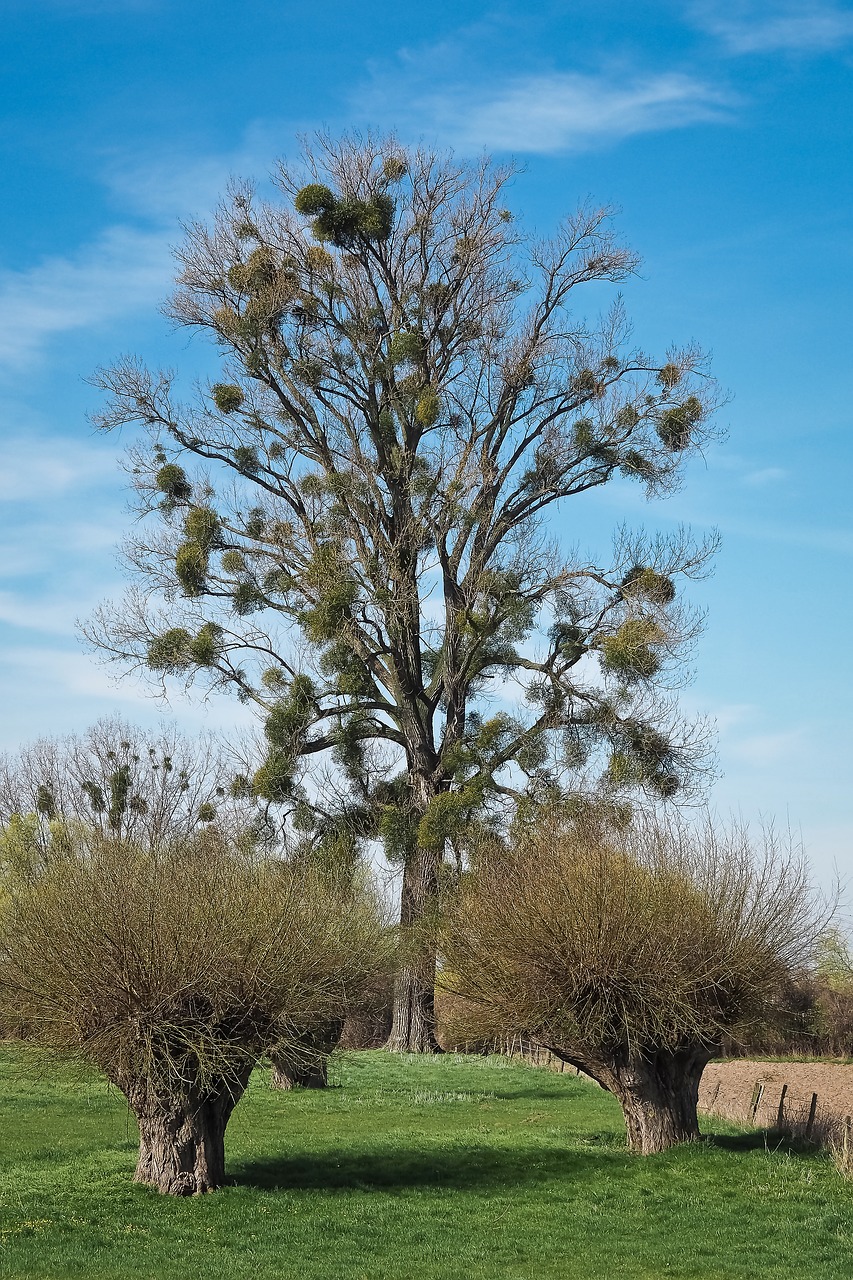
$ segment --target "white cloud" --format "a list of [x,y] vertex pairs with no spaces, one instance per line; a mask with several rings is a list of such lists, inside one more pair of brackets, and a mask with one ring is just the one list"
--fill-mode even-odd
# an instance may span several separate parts
[[232,153],[197,157],[174,155],[166,160],[157,156],[141,162],[114,158],[102,177],[116,204],[131,214],[134,222],[118,221],[67,255],[45,258],[22,270],[0,270],[0,375],[14,376],[43,356],[52,341],[65,334],[91,328],[102,328],[134,313],[153,313],[171,288],[175,270],[171,249],[181,238],[180,219],[207,216],[233,176],[265,176],[275,155],[273,124],[250,126],[242,145]]
[[[14,750],[37,737],[79,730],[101,716],[121,709],[139,724],[157,725],[164,719],[178,717],[182,728],[191,732],[202,728],[221,731],[231,736],[257,729],[257,720],[250,709],[225,696],[186,698],[177,693],[168,704],[152,696],[150,689],[137,679],[116,680],[117,672],[98,663],[93,656],[55,645],[6,647],[0,669],[0,697],[5,709],[0,725],[0,750]],[[26,689],[26,698],[20,697],[22,689]]]
[[748,3],[721,7],[702,4],[693,11],[698,25],[722,41],[729,52],[736,55],[779,52],[812,53],[830,52],[840,48],[853,38],[853,11],[830,4],[815,3],[778,5]]
[[748,765],[756,769],[764,769],[791,761],[805,750],[804,731],[799,728],[790,730],[753,734],[725,744],[724,755],[736,762]]
[[786,470],[776,467],[766,467],[748,473],[742,477],[741,483],[749,487],[762,488],[776,483],[786,479],[788,474]]
[[712,719],[719,733],[723,735],[749,721],[756,713],[756,709],[752,704],[744,703],[728,704],[715,708],[712,714]]
[[290,136],[293,131],[289,125],[272,121],[258,121],[249,125],[239,146],[230,152],[197,156],[173,152],[145,157],[115,157],[105,171],[104,180],[116,201],[133,212],[177,229],[179,220],[208,216],[232,179],[248,179],[264,183],[279,153],[282,137]]
[[117,470],[114,444],[98,445],[93,441],[77,441],[64,437],[35,431],[31,434],[15,436],[4,433],[3,466],[0,472],[0,502],[24,502],[35,500],[39,503],[46,499],[55,499],[63,495],[76,493],[115,478]]
[[92,607],[97,600],[97,595],[93,595],[91,601],[82,601],[79,595],[70,597],[47,591],[43,597],[37,596],[31,589],[24,593],[0,591],[0,623],[12,628],[53,635],[72,635],[74,631],[74,621],[83,604],[83,611]]
[[25,270],[0,272],[0,372],[19,376],[22,366],[32,364],[43,352],[47,343],[60,335],[85,328],[100,327],[130,313],[155,306],[168,288],[173,272],[168,235],[162,230],[141,230],[125,226],[107,228],[94,242],[83,246],[70,256],[47,258]]
[[607,145],[638,134],[682,128],[700,122],[725,121],[733,99],[716,87],[685,74],[673,72],[633,77],[568,72],[513,78],[496,88],[483,81],[448,83],[437,89],[426,89],[399,77],[375,84],[372,91],[359,97],[358,105],[362,113],[405,120],[410,132],[432,133],[464,153],[484,149],[530,153],[579,152]]

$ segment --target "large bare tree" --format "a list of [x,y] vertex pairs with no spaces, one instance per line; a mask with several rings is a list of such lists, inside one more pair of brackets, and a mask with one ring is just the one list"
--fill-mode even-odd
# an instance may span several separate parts
[[[614,792],[641,786],[670,797],[694,776],[697,736],[677,718],[667,678],[696,625],[677,600],[677,579],[701,572],[710,551],[679,536],[649,540],[623,534],[606,563],[568,551],[548,520],[559,504],[622,476],[659,495],[676,485],[685,457],[702,445],[715,393],[699,352],[692,347],[652,359],[635,347],[618,297],[600,321],[587,322],[573,308],[576,292],[592,285],[590,301],[632,273],[637,259],[616,240],[607,211],[583,206],[547,241],[524,236],[505,207],[513,171],[484,160],[473,165],[386,138],[322,138],[276,177],[282,201],[262,202],[248,185],[234,188],[209,224],[189,226],[169,313],[178,325],[204,332],[221,354],[222,372],[186,397],[173,376],[124,359],[97,377],[111,400],[98,421],[105,430],[141,422],[149,436],[131,455],[142,510],[154,517],[126,547],[134,585],[121,605],[103,607],[86,629],[96,646],[127,669],[231,690],[258,709],[266,734],[265,762],[237,784],[288,808],[295,826],[327,845],[379,837],[402,868],[403,963],[397,985],[391,1048],[433,1049],[435,951],[428,929],[450,840],[483,815],[560,796],[590,769]],[[562,527],[576,541],[583,526]]]

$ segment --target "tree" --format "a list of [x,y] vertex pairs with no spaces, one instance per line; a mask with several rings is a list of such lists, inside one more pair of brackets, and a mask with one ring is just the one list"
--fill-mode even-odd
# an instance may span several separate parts
[[818,940],[816,974],[830,990],[846,994],[853,993],[853,955],[849,938],[838,928],[830,928]]
[[545,521],[554,505],[623,476],[660,495],[676,484],[685,458],[707,439],[715,392],[699,352],[691,347],[654,360],[630,345],[630,329],[618,298],[603,320],[590,325],[568,310],[578,288],[625,280],[637,261],[615,238],[607,211],[584,206],[547,242],[523,237],[504,205],[513,170],[484,161],[472,166],[386,138],[322,138],[299,167],[278,170],[283,203],[262,202],[247,185],[235,188],[209,225],[193,224],[179,253],[179,286],[168,311],[178,325],[203,332],[222,354],[222,372],[185,400],[174,376],[126,358],[96,377],[111,399],[97,421],[105,430],[141,422],[148,436],[131,454],[141,507],[155,522],[125,549],[134,585],[120,606],[103,606],[85,630],[95,647],[129,671],[232,691],[256,707],[264,723],[267,757],[243,786],[286,808],[295,827],[334,847],[379,837],[402,868],[401,921],[404,936],[390,1047],[404,1050],[433,1049],[435,951],[430,928],[450,841],[505,811],[546,804],[592,770],[615,793],[641,787],[669,797],[695,777],[702,735],[679,720],[666,680],[697,623],[677,602],[677,579],[701,573],[712,548],[691,546],[687,538],[620,537],[608,564],[569,554],[549,538]]
[[234,847],[214,830],[166,848],[144,849],[90,832],[65,842],[46,860],[6,881],[7,896],[0,912],[0,1020],[43,1049],[93,1062],[125,1095],[139,1123],[140,1145],[136,1179],[168,1194],[188,1195],[215,1189],[225,1181],[224,1133],[260,1055],[274,1049],[306,1067],[318,1062],[317,1030],[361,1005],[388,957],[388,935],[371,894],[347,876],[339,881]]
[[811,891],[803,864],[769,837],[754,851],[744,830],[717,833],[710,823],[693,829],[648,816],[619,830],[581,823],[520,833],[512,844],[494,842],[483,849],[466,877],[443,939],[447,985],[455,994],[457,1036],[475,1038],[519,1036],[536,1041],[592,1077],[617,1097],[625,1116],[629,1149],[645,1155],[698,1137],[697,1100],[702,1069],[726,1040],[748,1039],[772,1014],[790,977],[809,960],[822,924],[821,907]]
[[331,1022],[318,1027],[308,1042],[300,1045],[300,1053],[294,1056],[287,1045],[270,1050],[271,1072],[271,1082],[274,1088],[290,1089],[296,1086],[304,1088],[325,1088],[328,1083],[328,1058],[338,1045],[345,1021],[339,1016]]
[[41,739],[15,753],[0,757],[0,825],[7,826],[14,816],[38,815],[38,837],[46,848],[54,837],[53,824],[82,824],[94,830],[150,849],[191,836],[201,826],[217,822],[235,830],[248,827],[255,815],[256,804],[250,798],[236,798],[230,793],[234,764],[220,743],[209,734],[190,739],[168,724],[157,731],[142,730],[115,716],[95,722],[83,735]]
[[[6,829],[0,837],[0,886],[16,868],[47,856],[64,840],[75,839],[81,828],[152,850],[186,839],[211,824],[244,841],[262,840],[282,855],[325,865],[315,840],[309,848],[283,844],[281,827],[255,797],[232,785],[237,752],[206,733],[193,740],[181,734],[173,724],[154,732],[138,729],[116,716],[100,720],[81,735],[41,739],[13,754],[0,757],[0,824]],[[279,1059],[273,1049],[273,1083],[278,1087],[324,1087],[327,1079],[327,1057],[337,1044],[342,1024],[339,1018],[318,1030],[312,1052],[289,1056],[286,1045]],[[345,869],[338,857],[335,872]]]

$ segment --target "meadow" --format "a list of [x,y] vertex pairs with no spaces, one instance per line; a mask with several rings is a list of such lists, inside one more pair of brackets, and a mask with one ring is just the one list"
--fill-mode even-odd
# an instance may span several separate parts
[[620,1110],[609,1095],[583,1080],[493,1058],[399,1058],[379,1052],[335,1056],[327,1092],[271,1090],[267,1073],[258,1071],[228,1130],[227,1145],[231,1186],[205,1197],[178,1201],[133,1184],[136,1128],[120,1095],[78,1068],[47,1067],[8,1047],[0,1060],[0,1276],[146,1280],[379,1280],[412,1276],[422,1280],[557,1280],[649,1280],[653,1277],[836,1280],[853,1275],[853,1194],[824,1155],[796,1150],[765,1135],[706,1120],[710,1133],[701,1143],[645,1159],[626,1154]]

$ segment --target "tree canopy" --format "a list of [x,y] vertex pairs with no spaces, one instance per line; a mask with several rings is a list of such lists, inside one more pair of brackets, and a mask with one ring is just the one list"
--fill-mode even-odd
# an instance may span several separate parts
[[247,831],[261,819],[253,799],[230,794],[235,762],[223,743],[208,733],[192,738],[180,732],[174,724],[165,724],[158,730],[143,730],[116,716],[101,719],[81,734],[40,739],[0,758],[0,826],[19,825],[21,819],[34,818],[29,824],[36,845],[46,850],[56,835],[56,824],[80,824],[109,836],[131,840],[141,847],[155,848],[188,836],[214,821],[232,831]]

